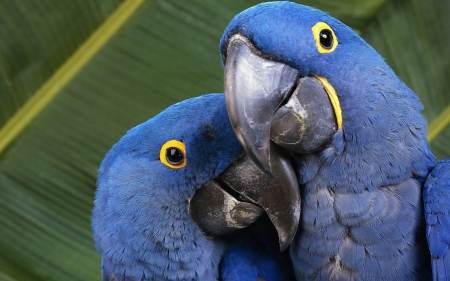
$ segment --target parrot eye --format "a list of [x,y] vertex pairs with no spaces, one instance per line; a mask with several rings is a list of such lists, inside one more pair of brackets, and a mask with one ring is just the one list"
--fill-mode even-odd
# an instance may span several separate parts
[[329,49],[331,48],[333,44],[333,40],[331,31],[327,29],[322,29],[319,35],[320,39],[320,42],[321,46],[327,49]]
[[184,155],[180,149],[173,147],[171,147],[166,149],[166,158],[169,163],[173,165],[178,165],[182,163],[184,159]]
[[319,22],[311,28],[316,42],[316,46],[320,54],[321,53],[329,53],[333,52],[338,44],[338,42],[336,36],[333,31],[329,25],[323,22]]
[[165,143],[161,148],[160,153],[160,161],[167,166],[174,169],[178,169],[184,167],[186,164],[186,155],[185,146],[183,142],[175,140],[170,140]]

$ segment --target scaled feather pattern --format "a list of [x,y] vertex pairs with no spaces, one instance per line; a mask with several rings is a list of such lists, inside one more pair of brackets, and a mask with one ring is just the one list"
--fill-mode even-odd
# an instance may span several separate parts
[[[447,251],[450,240],[449,205],[450,163],[447,159],[436,167],[426,136],[426,122],[421,113],[423,107],[415,93],[403,83],[375,50],[346,25],[324,12],[289,1],[263,3],[248,9],[237,15],[226,28],[219,46],[223,65],[228,68],[228,54],[232,39],[238,35],[255,49],[254,53],[264,59],[279,62],[295,69],[301,77],[324,77],[336,91],[342,113],[342,128],[337,129],[325,146],[311,153],[292,153],[301,189],[301,215],[299,228],[290,248],[290,252],[297,280],[432,280],[450,280],[450,262]],[[324,46],[315,36],[313,27],[319,23],[329,27],[320,36],[335,36],[330,44],[337,44],[323,52]],[[425,182],[425,198],[423,181],[431,171],[431,175]],[[430,249],[434,264],[430,264]]]

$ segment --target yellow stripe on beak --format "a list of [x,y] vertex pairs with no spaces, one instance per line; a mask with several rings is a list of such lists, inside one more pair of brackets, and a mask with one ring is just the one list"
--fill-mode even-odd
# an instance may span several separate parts
[[312,75],[320,81],[327,93],[329,97],[335,112],[338,128],[339,129],[343,128],[342,127],[343,120],[342,119],[342,109],[341,109],[339,100],[336,92],[333,86],[328,82],[326,78],[316,75]]

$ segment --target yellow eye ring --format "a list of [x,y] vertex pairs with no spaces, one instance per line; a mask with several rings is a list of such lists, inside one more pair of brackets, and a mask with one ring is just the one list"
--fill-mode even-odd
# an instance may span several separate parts
[[186,158],[186,151],[184,143],[180,141],[174,140],[169,140],[161,146],[160,155],[160,161],[165,165],[169,167],[174,169],[178,169],[183,168],[186,164],[187,159]]
[[334,32],[330,26],[324,22],[318,22],[311,28],[316,42],[316,46],[319,52],[324,54],[333,52],[336,48],[338,44],[338,41],[336,36]]

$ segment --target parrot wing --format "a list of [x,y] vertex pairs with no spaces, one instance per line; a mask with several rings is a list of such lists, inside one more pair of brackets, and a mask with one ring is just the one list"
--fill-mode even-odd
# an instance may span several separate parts
[[449,249],[450,241],[450,158],[447,159],[440,161],[427,178],[425,182],[424,195],[424,201],[427,239],[432,258],[433,280],[450,280],[450,253]]
[[268,173],[272,173],[274,157],[272,151],[278,149],[291,154],[300,184],[301,193],[301,211],[298,232],[289,247],[297,280],[429,280],[431,275],[422,201],[422,187],[417,179],[427,177],[435,164],[427,139],[426,121],[421,112],[423,107],[415,93],[399,79],[380,54],[345,24],[319,10],[288,1],[262,3],[248,9],[235,16],[224,32],[219,47],[224,68],[224,90],[228,113],[233,128],[245,151],[256,164]]

